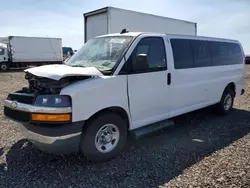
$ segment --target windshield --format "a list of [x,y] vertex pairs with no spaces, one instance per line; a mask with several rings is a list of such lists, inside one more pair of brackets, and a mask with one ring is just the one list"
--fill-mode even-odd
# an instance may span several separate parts
[[105,37],[95,38],[90,40],[79,50],[77,52],[70,60],[66,62],[66,66],[67,65],[75,67],[94,67],[101,71],[110,71],[118,62],[123,54],[123,53],[130,43],[132,41],[133,37],[129,36],[117,36],[115,37]]

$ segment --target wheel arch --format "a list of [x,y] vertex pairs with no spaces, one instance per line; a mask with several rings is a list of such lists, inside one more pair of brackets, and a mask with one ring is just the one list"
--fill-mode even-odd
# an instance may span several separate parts
[[[86,119],[86,123],[91,120],[95,118],[99,115],[106,112],[114,113],[122,117],[122,118],[125,122],[127,126],[127,130],[129,130],[131,128],[131,124],[130,117],[128,113],[124,108],[117,106],[110,106],[112,107],[107,107],[98,111],[91,116],[87,121]],[[83,129],[84,131],[84,128],[87,126],[84,126]]]
[[[234,99],[236,92],[236,86],[234,82],[229,82],[231,83],[228,83],[225,87],[223,92],[219,103],[217,103],[216,107],[217,107],[216,109],[217,113],[221,115],[225,115],[228,114],[231,109],[232,109],[233,105]],[[233,98],[231,102],[231,107],[229,109],[225,109],[224,107],[225,103],[225,99],[228,89],[232,90],[233,93],[231,94],[234,95],[234,96],[232,96]]]
[[[223,92],[224,93],[226,90],[227,89],[229,88],[233,90],[235,96],[236,94],[236,84],[233,82],[229,82],[231,83],[228,83]],[[222,95],[223,95],[224,94],[222,94]]]

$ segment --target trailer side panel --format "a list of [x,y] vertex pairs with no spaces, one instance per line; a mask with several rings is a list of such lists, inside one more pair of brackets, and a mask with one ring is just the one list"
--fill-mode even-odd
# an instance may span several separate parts
[[12,62],[58,62],[62,61],[62,40],[59,38],[47,38],[25,37],[21,37],[13,36],[15,37],[10,37],[10,46],[11,58]]
[[103,35],[108,33],[108,12],[102,12],[104,13],[99,13],[92,16],[89,16],[85,17],[85,31],[86,33],[85,38],[85,42],[92,38],[96,36]]
[[196,29],[196,23],[180,20],[164,17],[147,14],[138,12],[120,9],[111,7],[110,10],[110,24],[111,26],[110,33],[117,33],[121,31],[121,30],[125,28],[129,31],[134,32],[149,32],[164,33],[168,34],[189,35],[195,35],[197,34]]

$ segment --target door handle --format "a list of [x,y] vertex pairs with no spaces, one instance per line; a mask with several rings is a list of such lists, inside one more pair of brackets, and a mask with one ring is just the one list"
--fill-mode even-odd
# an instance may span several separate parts
[[171,83],[171,73],[168,73],[167,76],[167,84],[170,85]]

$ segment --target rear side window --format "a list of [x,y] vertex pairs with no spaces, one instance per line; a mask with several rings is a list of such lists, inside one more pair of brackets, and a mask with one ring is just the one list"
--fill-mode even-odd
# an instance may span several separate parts
[[178,39],[171,39],[171,44],[173,52],[174,62],[175,69],[181,69],[201,67],[216,66],[228,65],[239,64],[243,64],[243,53],[241,49],[239,44],[235,43],[226,42],[206,41],[200,40]]
[[194,61],[194,67],[204,67],[211,66],[211,62],[210,51],[208,43],[205,41],[194,40],[190,40],[192,48],[193,55]]
[[231,65],[234,64],[241,64],[243,61],[243,55],[242,53],[239,45],[235,43],[217,42],[209,42],[211,51],[212,63],[213,66]]
[[174,62],[175,69],[182,69],[189,68],[193,68],[193,58],[191,46],[190,41],[186,39],[171,39],[171,44],[173,52]]
[[240,44],[232,43],[231,45],[233,56],[232,61],[233,59],[233,64],[242,64],[244,60],[243,53],[239,45]]

